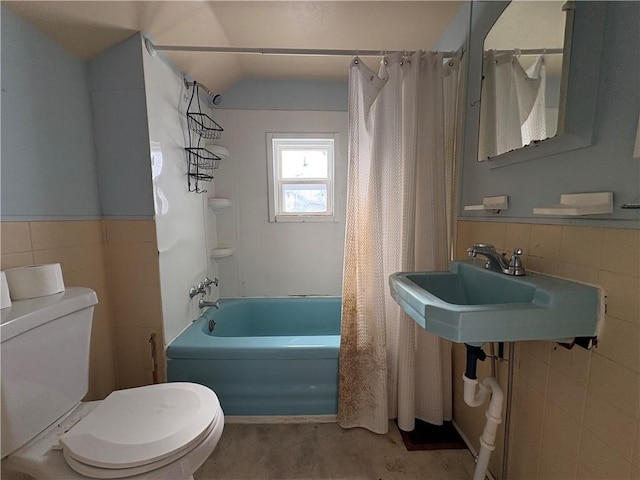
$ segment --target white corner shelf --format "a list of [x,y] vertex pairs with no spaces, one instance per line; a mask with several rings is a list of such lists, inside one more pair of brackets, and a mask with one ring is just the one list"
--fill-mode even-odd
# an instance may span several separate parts
[[223,209],[231,207],[231,201],[230,199],[222,198],[209,198],[208,200],[208,204],[209,208],[215,212],[219,211]]
[[496,210],[508,210],[508,196],[504,195],[500,196],[487,197],[483,198],[482,204],[476,205],[468,205],[464,206],[464,211]]
[[567,194],[561,195],[559,204],[546,207],[536,207],[532,210],[534,215],[576,216],[586,215],[605,214],[613,213],[613,192],[595,192],[593,193]]
[[232,248],[216,248],[211,250],[210,255],[211,258],[216,259],[225,258],[233,255],[234,251]]

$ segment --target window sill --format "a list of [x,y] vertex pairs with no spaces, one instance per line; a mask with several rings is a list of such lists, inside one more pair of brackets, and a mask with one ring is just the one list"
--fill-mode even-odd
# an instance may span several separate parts
[[270,218],[270,223],[313,223],[324,222],[337,223],[337,219],[333,215],[319,216],[312,216],[276,215],[275,218]]

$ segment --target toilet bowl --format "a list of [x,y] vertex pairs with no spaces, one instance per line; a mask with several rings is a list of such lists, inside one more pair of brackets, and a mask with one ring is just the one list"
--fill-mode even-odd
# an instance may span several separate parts
[[81,360],[88,359],[88,344],[93,307],[98,299],[90,289],[70,288],[64,293],[48,297],[40,302],[35,299],[12,304],[13,313],[2,311],[2,322],[0,326],[2,381],[2,468],[28,474],[37,479],[113,479],[117,478],[171,480],[189,479],[213,451],[221,436],[224,424],[224,416],[215,392],[204,386],[191,383],[167,383],[116,391],[102,401],[80,403],[88,385],[87,370]]

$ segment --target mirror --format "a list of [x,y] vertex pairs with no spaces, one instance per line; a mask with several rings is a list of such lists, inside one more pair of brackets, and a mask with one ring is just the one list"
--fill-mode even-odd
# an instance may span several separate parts
[[484,161],[555,136],[558,131],[558,122],[562,103],[561,85],[566,84],[568,62],[562,61],[569,56],[569,41],[565,42],[565,25],[571,25],[565,10],[566,1],[512,1],[502,12],[487,34],[484,40],[482,70],[483,76],[481,92],[478,150],[477,161]]
[[469,20],[467,69],[468,75],[464,121],[463,152],[465,164],[477,164],[489,170],[499,169],[524,162],[546,158],[587,147],[593,144],[597,125],[596,116],[601,59],[606,53],[603,48],[603,40],[608,1],[579,1],[574,3],[574,9],[566,11],[566,22],[558,124],[558,133],[553,137],[492,157],[488,161],[478,162],[478,143],[481,103],[481,92],[483,71],[484,41],[489,32],[510,2],[503,0],[475,0],[470,3],[471,13]]

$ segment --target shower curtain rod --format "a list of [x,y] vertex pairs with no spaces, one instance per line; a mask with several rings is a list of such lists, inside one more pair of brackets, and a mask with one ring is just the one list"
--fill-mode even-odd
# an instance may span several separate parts
[[[311,56],[381,56],[390,55],[398,52],[394,51],[374,50],[352,50],[330,49],[308,49],[286,48],[264,48],[242,47],[223,47],[201,46],[158,45],[154,45],[148,40],[146,40],[147,49],[153,54],[157,51],[207,52],[218,53],[252,54],[269,55]],[[456,52],[441,52],[444,58],[455,58]],[[412,50],[406,53],[413,53]]]
[[526,49],[522,49],[514,48],[512,49],[488,49],[498,53],[511,53],[515,52],[521,56],[549,54],[550,55],[560,54],[564,53],[564,49],[560,48],[544,48]]

